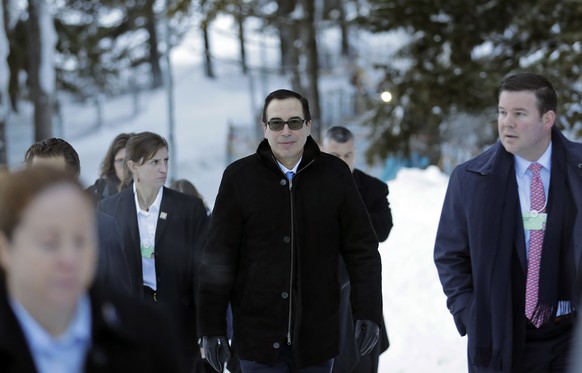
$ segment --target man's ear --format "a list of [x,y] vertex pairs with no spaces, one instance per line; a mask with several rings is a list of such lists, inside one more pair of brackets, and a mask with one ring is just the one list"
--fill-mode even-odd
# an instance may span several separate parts
[[550,129],[553,125],[555,123],[556,117],[556,113],[552,110],[550,110],[543,114],[542,118],[544,126],[546,129]]

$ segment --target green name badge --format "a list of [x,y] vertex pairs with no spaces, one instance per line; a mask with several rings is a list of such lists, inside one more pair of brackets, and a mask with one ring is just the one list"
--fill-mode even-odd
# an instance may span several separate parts
[[547,213],[539,213],[536,211],[531,211],[523,214],[523,224],[525,230],[545,230],[545,227],[547,219]]
[[140,247],[141,252],[141,256],[144,258],[149,259],[153,258],[154,251],[154,247],[142,245]]

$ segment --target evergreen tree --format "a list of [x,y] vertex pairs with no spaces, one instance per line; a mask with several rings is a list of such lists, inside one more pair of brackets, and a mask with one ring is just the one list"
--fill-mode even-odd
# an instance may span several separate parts
[[[518,2],[506,0],[473,1],[459,0],[368,0],[368,13],[360,19],[360,25],[373,32],[404,30],[410,35],[409,41],[396,55],[394,61],[386,61],[384,67],[387,76],[378,88],[390,90],[395,98],[391,104],[377,103],[371,113],[369,123],[374,131],[372,144],[368,152],[368,160],[385,158],[388,154],[409,153],[412,145],[418,140],[427,145],[425,152],[435,164],[439,156],[441,124],[459,112],[482,116],[484,126],[494,126],[498,84],[506,74],[520,70],[539,72],[555,83],[561,100],[560,123],[569,128],[576,128],[580,123],[579,95],[580,43],[582,15],[580,2],[570,0],[558,3],[541,0],[526,0]],[[481,143],[492,143],[495,138],[482,138]],[[407,68],[397,68],[396,62],[406,64]]]

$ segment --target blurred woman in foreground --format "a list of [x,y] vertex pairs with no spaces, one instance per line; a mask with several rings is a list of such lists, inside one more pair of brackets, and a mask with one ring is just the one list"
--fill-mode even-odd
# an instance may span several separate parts
[[165,315],[147,305],[131,299],[112,299],[112,294],[101,294],[98,289],[89,290],[95,274],[97,251],[96,225],[92,204],[79,183],[71,176],[54,169],[34,168],[3,176],[0,180],[0,369],[5,373],[54,372],[182,372],[176,353],[175,337]]

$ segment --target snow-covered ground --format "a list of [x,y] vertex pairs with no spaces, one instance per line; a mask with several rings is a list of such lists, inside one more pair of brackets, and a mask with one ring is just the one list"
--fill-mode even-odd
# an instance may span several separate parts
[[[383,264],[383,281],[384,311],[391,347],[380,359],[380,372],[443,372],[452,373],[466,371],[466,340],[458,335],[448,311],[432,258],[435,233],[448,178],[433,166],[426,170],[404,169],[389,183],[391,208],[395,225],[388,240],[380,245]],[[226,140],[229,121],[241,125],[255,126],[252,104],[261,105],[261,97],[249,98],[250,82],[235,66],[218,63],[218,79],[210,80],[203,78],[202,67],[195,42],[189,42],[174,51],[175,73],[176,142],[175,151],[177,169],[173,170],[175,178],[187,178],[197,186],[209,205],[213,206],[221,176],[226,164]],[[138,116],[128,119],[132,100],[125,97],[106,102],[103,127],[86,132],[86,124],[96,121],[93,107],[67,105],[64,109],[65,116],[62,134],[79,152],[82,168],[81,180],[88,185],[97,179],[99,164],[112,139],[120,132],[153,131],[167,137],[166,95],[163,90],[142,94],[140,104],[142,109]],[[10,163],[13,168],[18,167],[31,139],[30,118],[25,118],[30,109],[24,108],[22,116],[14,116],[8,128],[9,138]],[[280,78],[271,77],[254,88],[256,93],[289,86]],[[234,41],[218,40],[227,50]]]
[[391,346],[380,358],[380,372],[432,372],[452,373],[467,371],[466,358],[466,338],[461,338],[457,332],[451,315],[446,307],[444,296],[433,260],[433,249],[437,226],[448,179],[438,168],[432,166],[425,170],[413,169],[402,169],[397,175],[396,179],[389,182],[389,199],[393,216],[394,226],[387,241],[380,245],[383,268],[383,281],[384,313]]

